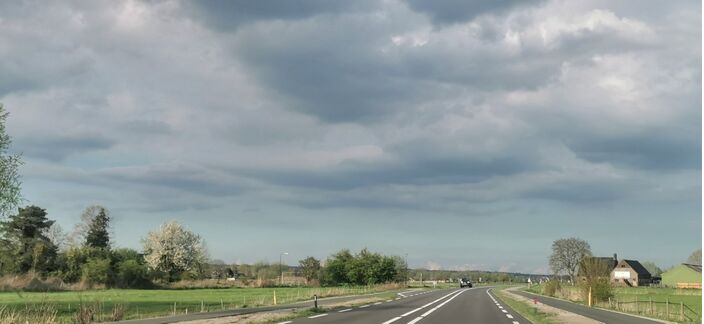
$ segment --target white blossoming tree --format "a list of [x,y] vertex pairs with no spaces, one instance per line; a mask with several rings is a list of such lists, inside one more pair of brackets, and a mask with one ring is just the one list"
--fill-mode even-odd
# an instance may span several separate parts
[[177,280],[182,273],[187,272],[201,272],[204,266],[207,262],[207,250],[203,240],[200,236],[186,229],[180,224],[174,221],[162,224],[159,231],[149,232],[147,238],[143,239],[144,253],[144,257],[149,268],[155,271],[161,272],[168,275],[168,280]]

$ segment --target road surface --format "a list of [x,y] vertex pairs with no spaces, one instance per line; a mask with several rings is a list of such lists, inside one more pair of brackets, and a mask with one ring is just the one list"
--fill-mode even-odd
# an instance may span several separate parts
[[352,308],[338,310],[280,323],[291,324],[326,324],[330,323],[359,324],[377,323],[382,324],[416,324],[481,323],[513,324],[530,323],[492,295],[491,288],[483,287],[432,291],[404,298],[387,301],[370,305],[364,305]]

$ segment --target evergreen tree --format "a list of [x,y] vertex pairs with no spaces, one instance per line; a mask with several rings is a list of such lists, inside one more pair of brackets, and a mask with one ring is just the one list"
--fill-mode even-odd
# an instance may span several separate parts
[[0,222],[0,233],[2,233],[2,244],[4,251],[11,258],[3,258],[5,263],[1,265],[5,272],[16,272],[23,273],[33,270],[39,272],[45,272],[51,270],[56,256],[57,248],[54,244],[45,234],[50,227],[55,223],[47,218],[47,214],[45,210],[36,206],[30,206],[25,208],[19,208],[17,215],[10,216],[8,221]]
[[109,229],[110,217],[107,212],[106,209],[101,207],[98,213],[91,221],[88,225],[88,231],[86,235],[85,245],[89,247],[100,248],[105,249],[109,249]]

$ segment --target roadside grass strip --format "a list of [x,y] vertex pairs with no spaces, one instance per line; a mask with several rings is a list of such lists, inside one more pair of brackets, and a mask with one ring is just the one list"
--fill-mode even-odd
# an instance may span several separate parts
[[[505,314],[508,319],[514,319],[513,315],[509,313],[508,312],[492,295],[490,292],[491,289],[487,289],[486,292],[488,296],[489,296],[499,309],[501,312]],[[514,321],[511,323],[515,324],[519,324],[519,322],[518,321]]]
[[[553,323],[556,321],[552,318],[556,315],[555,314],[547,313],[540,311],[536,308],[527,303],[515,299],[510,296],[506,293],[502,291],[496,291],[496,296],[509,307],[532,323],[539,324],[544,324]],[[519,323],[515,321],[512,323],[516,324]]]

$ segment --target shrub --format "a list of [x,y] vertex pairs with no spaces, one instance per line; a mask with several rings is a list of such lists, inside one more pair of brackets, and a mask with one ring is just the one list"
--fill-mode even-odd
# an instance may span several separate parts
[[557,291],[561,290],[561,286],[559,281],[554,279],[552,280],[547,281],[543,288],[543,294],[554,297]]
[[90,258],[87,263],[83,265],[82,270],[83,276],[83,280],[90,285],[97,284],[107,284],[108,282],[110,270],[110,260],[106,259],[98,258]]
[[135,260],[127,260],[117,264],[116,271],[115,282],[118,287],[125,288],[131,287],[134,288],[146,288],[150,284],[146,265],[142,264]]

